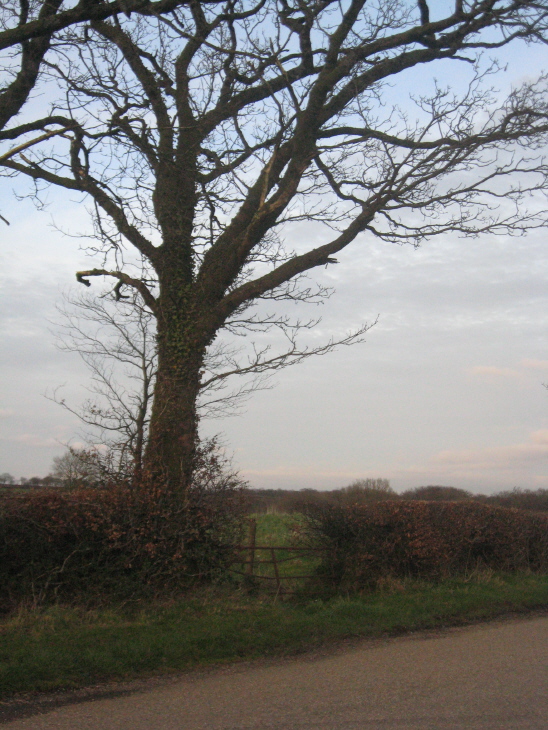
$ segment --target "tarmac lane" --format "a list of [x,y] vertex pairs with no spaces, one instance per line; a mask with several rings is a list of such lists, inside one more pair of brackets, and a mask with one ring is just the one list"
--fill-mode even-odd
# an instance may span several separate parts
[[425,632],[389,639],[356,642],[334,651],[187,674],[123,696],[100,698],[59,707],[50,711],[9,721],[2,726],[9,730],[343,730],[548,730],[548,616],[540,615],[433,632]]

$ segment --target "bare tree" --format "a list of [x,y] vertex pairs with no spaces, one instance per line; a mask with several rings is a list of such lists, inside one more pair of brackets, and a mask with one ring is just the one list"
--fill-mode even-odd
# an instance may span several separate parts
[[346,487],[331,493],[339,503],[346,504],[360,504],[397,499],[397,495],[390,485],[389,480],[381,478],[366,478],[356,480]]
[[[79,418],[87,428],[83,435],[88,448],[81,452],[70,451],[73,460],[103,464],[104,475],[111,479],[122,477],[140,479],[158,363],[155,318],[135,292],[116,301],[116,297],[109,291],[99,298],[88,294],[66,295],[58,310],[60,317],[54,328],[59,350],[78,353],[91,373],[90,397],[76,408],[62,396],[62,388],[57,388],[49,398]],[[299,342],[299,335],[314,328],[319,319],[293,321],[287,316],[267,316],[229,321],[214,346],[208,348],[204,361],[197,411],[201,419],[222,418],[240,413],[247,399],[256,391],[271,387],[272,376],[279,370],[299,363],[312,356],[327,354],[339,346],[359,343],[366,330],[364,326],[342,338],[332,338],[320,345],[304,346]],[[260,346],[252,339],[255,334],[270,334],[274,328],[280,330],[284,347],[273,350],[271,343]],[[247,333],[243,346],[237,343],[238,336]],[[244,381],[232,386],[234,380]]]
[[64,486],[71,488],[86,486],[95,486],[101,482],[105,477],[104,468],[104,460],[100,459],[98,453],[93,450],[77,449],[69,447],[64,454],[53,459],[51,474],[46,477],[44,481],[53,479],[58,481]]
[[[315,268],[336,263],[334,257],[363,233],[389,241],[417,245],[431,237],[455,231],[465,236],[503,233],[520,234],[547,221],[534,196],[546,191],[548,169],[540,151],[548,130],[546,77],[524,84],[502,100],[488,87],[497,64],[482,66],[481,53],[519,40],[547,42],[548,6],[545,0],[457,0],[446,13],[431,18],[427,1],[391,0],[384,2],[317,0],[228,0],[224,2],[189,0],[188,4],[157,18],[116,16],[65,30],[46,66],[63,91],[52,109],[66,121],[64,134],[3,158],[5,169],[30,177],[38,188],[52,184],[83,195],[93,201],[96,231],[104,256],[103,265],[76,274],[79,281],[89,287],[91,277],[113,277],[118,296],[128,287],[136,290],[157,320],[158,368],[144,467],[148,479],[162,479],[177,494],[190,484],[197,433],[197,405],[206,353],[227,321],[262,300],[307,298],[300,277]],[[469,87],[460,95],[436,85],[432,92],[414,98],[416,114],[384,104],[387,84],[409,69],[435,67],[442,60],[471,67]],[[155,291],[123,261],[122,250],[129,244],[143,256],[159,285]],[[324,224],[320,240],[295,240],[295,225],[305,220]],[[283,244],[293,235],[295,251]]]
[[64,305],[58,308],[63,320],[58,329],[58,344],[61,350],[79,353],[91,374],[90,396],[80,407],[75,408],[59,395],[59,388],[54,392],[52,399],[77,416],[88,428],[84,436],[92,452],[99,454],[98,448],[106,447],[104,458],[106,471],[140,478],[144,445],[147,434],[157,363],[154,326],[151,315],[135,296],[114,308],[109,297],[97,298],[82,296],[74,298],[65,297]]

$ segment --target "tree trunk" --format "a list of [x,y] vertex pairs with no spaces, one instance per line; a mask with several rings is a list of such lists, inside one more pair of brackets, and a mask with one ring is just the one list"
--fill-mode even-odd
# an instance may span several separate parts
[[148,439],[143,465],[143,480],[160,484],[175,496],[183,497],[191,482],[198,438],[197,400],[200,386],[201,371],[208,342],[207,328],[192,295],[192,286],[177,285],[173,281],[167,286],[162,286],[159,300],[158,333],[158,367]]

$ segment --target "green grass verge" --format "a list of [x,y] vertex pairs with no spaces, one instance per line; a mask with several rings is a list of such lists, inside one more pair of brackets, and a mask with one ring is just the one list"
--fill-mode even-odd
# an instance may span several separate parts
[[5,698],[15,693],[80,687],[102,681],[175,672],[210,664],[294,653],[347,637],[374,637],[406,631],[450,625],[494,617],[508,611],[521,611],[548,606],[548,575],[489,575],[465,581],[453,580],[437,585],[415,583],[387,585],[386,590],[366,595],[300,602],[284,602],[222,589],[212,589],[167,604],[156,603],[136,609],[89,610],[60,607],[22,613],[0,622],[0,696]]

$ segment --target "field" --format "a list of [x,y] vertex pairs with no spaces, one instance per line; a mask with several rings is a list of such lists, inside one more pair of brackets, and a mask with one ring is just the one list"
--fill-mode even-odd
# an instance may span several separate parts
[[[0,622],[0,695],[4,698],[19,692],[46,691],[83,686],[97,682],[179,672],[196,667],[262,657],[288,655],[349,637],[374,637],[488,619],[506,613],[548,608],[548,575],[508,575],[485,572],[473,574],[467,579],[452,579],[436,585],[418,581],[387,581],[374,592],[329,598],[311,595],[283,601],[259,588],[251,591],[236,580],[161,601],[96,608],[56,606],[40,610],[24,610]],[[293,516],[265,515],[257,518],[257,544],[290,544],[298,530],[299,519]],[[290,569],[308,572],[314,564],[304,561]],[[263,566],[260,570],[271,571],[273,566]]]

